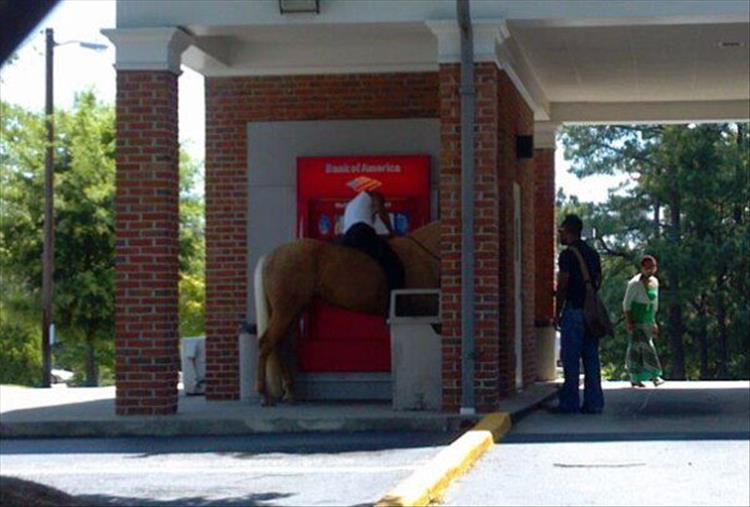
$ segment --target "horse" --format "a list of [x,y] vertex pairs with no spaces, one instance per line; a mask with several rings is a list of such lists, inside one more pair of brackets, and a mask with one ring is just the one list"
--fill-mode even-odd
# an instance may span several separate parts
[[[385,273],[376,260],[359,250],[329,242],[305,238],[278,247],[259,259],[254,272],[256,313],[258,329],[258,356],[256,389],[264,405],[272,405],[283,391],[283,401],[293,402],[292,380],[288,367],[281,358],[280,346],[314,298],[318,297],[332,305],[356,312],[385,316],[389,306],[389,294]],[[438,288],[440,280],[440,223],[435,221],[413,231],[409,235],[391,238],[388,242],[403,263],[405,272],[405,288]],[[278,386],[279,374],[282,386]]]

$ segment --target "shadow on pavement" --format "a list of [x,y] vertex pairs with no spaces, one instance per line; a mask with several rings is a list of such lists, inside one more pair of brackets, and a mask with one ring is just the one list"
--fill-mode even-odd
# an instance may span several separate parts
[[556,405],[556,399],[533,412],[513,427],[510,433],[503,439],[503,443],[579,442],[681,440],[750,440],[750,383],[743,381],[731,382],[670,382],[658,388],[634,389],[624,382],[608,382],[604,384],[605,408],[602,414],[558,414],[546,410]]
[[450,444],[458,435],[451,432],[359,432],[353,433],[326,432],[320,433],[264,434],[242,436],[178,437],[138,437],[51,439],[0,439],[0,454],[83,454],[106,453],[133,453],[131,459],[144,458],[156,455],[180,453],[214,453],[234,456],[239,459],[251,458],[255,456],[273,453],[311,454],[356,452],[441,446]]
[[170,500],[154,500],[146,498],[99,495],[80,495],[75,498],[85,503],[83,505],[98,506],[129,506],[160,507],[197,506],[201,507],[236,506],[256,506],[260,507],[274,505],[269,502],[294,495],[283,493],[263,493],[261,494],[254,494],[237,497],[229,497],[217,499],[210,499],[203,497],[183,497]]

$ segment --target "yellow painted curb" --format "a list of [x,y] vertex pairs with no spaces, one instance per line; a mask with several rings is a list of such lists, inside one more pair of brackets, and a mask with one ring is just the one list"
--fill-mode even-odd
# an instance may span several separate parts
[[390,507],[425,506],[437,499],[452,481],[460,476],[484,454],[498,440],[508,432],[511,426],[511,419],[510,414],[502,412],[486,415],[480,422],[443,450],[428,463],[399,484],[376,503],[376,507]]

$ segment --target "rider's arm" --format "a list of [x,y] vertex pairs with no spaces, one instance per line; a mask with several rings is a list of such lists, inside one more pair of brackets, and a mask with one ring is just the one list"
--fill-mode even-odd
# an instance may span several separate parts
[[378,216],[388,231],[389,235],[393,235],[395,234],[391,223],[390,216],[385,208],[385,199],[379,196],[373,199],[373,209],[374,215]]
[[390,218],[390,215],[384,210],[380,210],[382,211],[378,211],[378,215],[388,231],[389,235],[394,235],[395,233],[392,226]]

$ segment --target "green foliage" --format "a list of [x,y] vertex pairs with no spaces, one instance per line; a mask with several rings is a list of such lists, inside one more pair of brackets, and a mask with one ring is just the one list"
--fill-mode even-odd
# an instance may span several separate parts
[[38,326],[36,328],[22,321],[10,321],[0,313],[0,364],[0,384],[14,384],[31,386],[40,385],[42,366],[40,345],[41,341],[41,333]]
[[205,334],[205,284],[202,276],[195,276],[188,274],[182,274],[179,285],[180,295],[179,303],[180,325],[180,337],[186,337],[201,336]]
[[[69,113],[61,113],[58,124],[60,131],[56,173],[55,313],[63,343],[72,349],[92,349],[86,352],[95,355],[102,342],[112,341],[114,337],[114,186],[115,167],[114,154],[114,113],[113,108],[99,104],[92,92],[78,95],[73,110]],[[84,360],[78,364],[71,365],[73,371],[86,371],[88,385],[97,385],[98,372]],[[86,353],[75,357],[85,358]]]
[[[659,259],[661,288],[660,317],[663,332],[656,344],[669,373],[690,378],[750,378],[750,337],[748,333],[750,297],[750,202],[749,137],[747,124],[720,124],[716,125],[619,126],[603,127],[566,127],[562,136],[567,158],[572,160],[571,171],[580,177],[598,174],[625,174],[625,182],[603,204],[581,203],[573,197],[558,194],[559,213],[578,212],[587,224],[596,227],[596,246],[603,255],[604,283],[601,296],[618,317],[626,281],[638,272],[638,259],[647,252]],[[614,378],[623,378],[622,365],[627,339],[621,325],[616,337],[602,344],[602,357],[605,372]]]
[[205,334],[205,234],[204,203],[202,195],[194,193],[201,167],[198,161],[194,161],[183,151],[180,157],[180,247],[179,318],[180,322],[179,331],[181,337],[199,336]]
[[[100,103],[91,91],[78,95],[71,111],[57,111],[55,119],[55,274],[54,311],[58,342],[53,349],[54,365],[75,371],[74,383],[112,383],[114,367],[114,276],[115,234],[114,230],[115,152],[114,108]],[[46,131],[43,115],[31,113],[17,106],[0,103],[0,267],[0,316],[4,318],[0,363],[3,373],[2,381],[28,384],[39,380],[41,368],[28,366],[33,357],[39,362],[41,308],[40,299],[43,243],[44,165]],[[203,334],[205,316],[204,275],[204,239],[203,196],[194,191],[202,166],[182,151],[180,161],[180,320],[180,331],[183,336]]]

